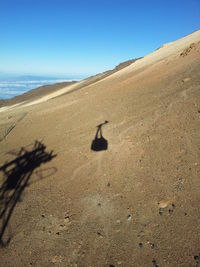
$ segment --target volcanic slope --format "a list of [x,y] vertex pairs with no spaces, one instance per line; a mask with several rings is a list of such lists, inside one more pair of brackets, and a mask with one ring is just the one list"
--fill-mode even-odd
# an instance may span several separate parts
[[200,30],[177,41],[170,43],[119,71],[94,83],[82,86],[85,81],[74,84],[69,92],[63,89],[41,98],[40,101],[16,106],[9,109],[0,109],[0,127],[1,131],[0,154],[0,201],[1,209],[0,240],[1,244],[0,255],[1,266],[96,266],[198,266],[200,262],[200,134]]

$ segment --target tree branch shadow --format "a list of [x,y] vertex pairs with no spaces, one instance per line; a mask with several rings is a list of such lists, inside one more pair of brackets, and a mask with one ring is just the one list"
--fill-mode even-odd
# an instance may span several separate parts
[[[16,205],[21,199],[22,194],[26,187],[30,185],[30,179],[33,171],[41,165],[46,163],[52,160],[57,155],[52,153],[54,151],[48,152],[46,150],[46,146],[42,143],[36,140],[31,150],[29,151],[22,147],[18,153],[16,154],[16,158],[10,162],[6,162],[3,166],[0,167],[0,170],[3,174],[3,181],[0,187],[0,246],[6,246],[10,243],[11,235],[9,234],[5,238],[5,232],[8,226],[9,221],[11,217]],[[54,168],[53,174],[58,170]],[[42,179],[44,177],[40,176],[38,177]]]

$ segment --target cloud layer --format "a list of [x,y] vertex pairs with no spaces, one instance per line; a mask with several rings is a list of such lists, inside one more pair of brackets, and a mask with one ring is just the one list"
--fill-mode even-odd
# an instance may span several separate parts
[[24,93],[30,90],[44,85],[53,84],[66,81],[72,81],[70,80],[52,79],[48,79],[50,80],[28,80],[30,81],[24,80],[20,80],[12,81],[6,80],[4,81],[0,81],[0,99],[9,99],[13,97]]

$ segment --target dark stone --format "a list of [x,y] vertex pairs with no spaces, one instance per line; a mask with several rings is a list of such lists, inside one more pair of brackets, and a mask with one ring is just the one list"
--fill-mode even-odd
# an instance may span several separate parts
[[162,215],[163,213],[163,209],[161,208],[159,208],[159,215]]
[[141,249],[143,247],[143,243],[139,242],[141,243],[138,244]]
[[158,267],[158,266],[155,259],[153,260],[152,261],[154,267]]
[[154,243],[150,243],[151,248],[154,249],[155,247]]

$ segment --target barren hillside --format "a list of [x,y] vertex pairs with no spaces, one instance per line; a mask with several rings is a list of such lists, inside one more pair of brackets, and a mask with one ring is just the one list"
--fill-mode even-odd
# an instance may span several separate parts
[[200,30],[177,41],[165,45],[151,54],[112,74],[95,82],[83,81],[73,84],[32,101],[15,106],[0,108],[0,208],[0,238],[1,244],[0,257],[2,266],[157,266],[200,266],[200,134]]

